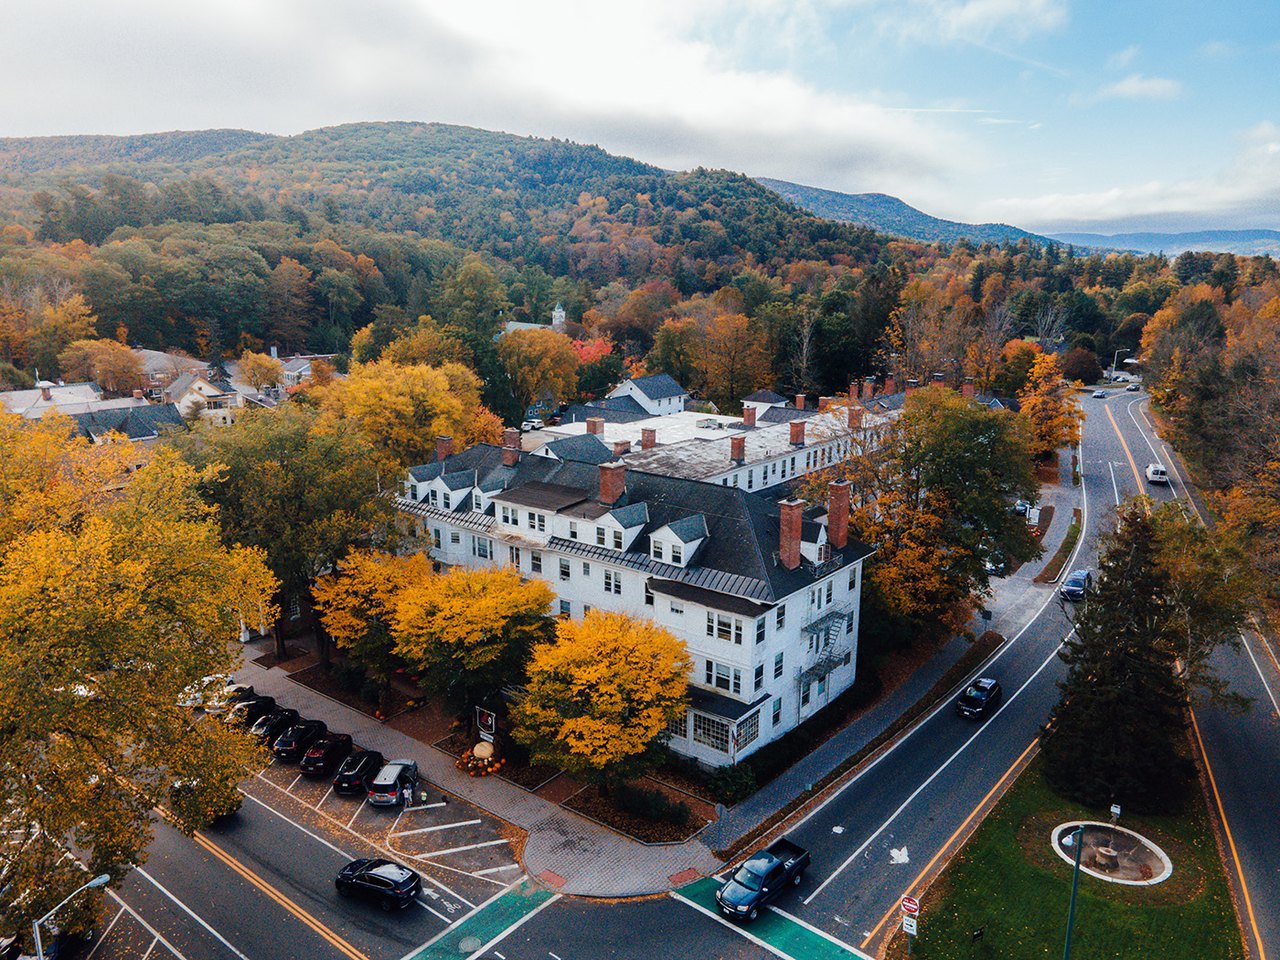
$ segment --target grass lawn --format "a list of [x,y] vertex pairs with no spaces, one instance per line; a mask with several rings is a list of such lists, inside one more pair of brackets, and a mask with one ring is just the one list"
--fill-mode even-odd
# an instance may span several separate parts
[[[1018,780],[936,882],[920,897],[922,910],[914,957],[923,960],[962,960],[1061,957],[1073,869],[1050,849],[1051,828],[1069,820],[1102,820],[1109,818],[1058,798],[1044,785],[1037,760]],[[1084,960],[1236,960],[1244,954],[1226,880],[1201,793],[1196,789],[1186,811],[1179,816],[1157,817],[1124,816],[1120,823],[1160,845],[1173,862],[1174,874],[1161,884],[1148,888],[1113,885],[1081,873],[1071,956]],[[898,932],[887,955],[894,960],[907,957],[906,937]],[[974,943],[972,932],[985,927],[984,938]]]

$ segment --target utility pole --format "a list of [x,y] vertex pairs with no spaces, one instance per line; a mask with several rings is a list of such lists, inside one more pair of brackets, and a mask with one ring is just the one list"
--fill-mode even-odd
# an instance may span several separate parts
[[1072,937],[1077,898],[1078,882],[1083,843],[1084,826],[1082,825],[1074,830],[1071,835],[1075,848],[1073,875],[1067,927],[1064,950],[1064,960],[1070,960]]

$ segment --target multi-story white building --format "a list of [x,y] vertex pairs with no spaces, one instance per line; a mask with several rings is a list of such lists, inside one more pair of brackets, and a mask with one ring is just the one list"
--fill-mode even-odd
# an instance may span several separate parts
[[775,500],[732,486],[636,470],[621,460],[599,463],[521,454],[518,431],[507,431],[503,447],[481,444],[455,456],[443,437],[436,462],[411,469],[397,508],[411,521],[430,554],[442,564],[475,567],[510,564],[524,576],[544,579],[556,594],[554,613],[577,618],[594,607],[650,618],[684,641],[695,664],[690,679],[690,710],[670,728],[672,748],[712,765],[735,762],[796,726],[852,684],[856,662],[862,563],[873,550],[848,538],[849,486],[833,482],[826,509],[807,509],[800,500]]

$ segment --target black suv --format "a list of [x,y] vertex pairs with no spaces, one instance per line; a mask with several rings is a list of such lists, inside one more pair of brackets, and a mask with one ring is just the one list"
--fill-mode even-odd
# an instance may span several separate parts
[[394,862],[383,859],[358,859],[352,861],[343,868],[335,879],[335,887],[341,896],[357,895],[377,900],[383,910],[403,909],[413,901],[421,889],[421,878],[415,871]]
[[259,719],[277,707],[274,697],[262,695],[238,702],[231,706],[223,716],[222,721],[229,726],[249,727]]
[[384,756],[379,751],[363,751],[350,755],[344,760],[334,776],[332,782],[334,793],[341,795],[365,795],[371,783],[385,764]]
[[1071,572],[1061,584],[1059,592],[1063,599],[1074,602],[1084,600],[1093,587],[1093,578],[1090,570],[1082,569]]
[[321,720],[300,720],[276,738],[272,746],[272,754],[280,760],[296,760],[301,758],[315,741],[327,733],[327,725]]
[[271,744],[282,734],[301,719],[300,715],[296,709],[277,707],[254,722],[250,729],[250,734],[264,744]]
[[330,775],[337,766],[352,752],[352,739],[350,735],[329,733],[314,742],[302,757],[299,768],[302,773],[309,776],[322,777]]
[[969,686],[956,702],[956,711],[960,716],[972,719],[981,719],[986,717],[1002,699],[1002,689],[998,681],[990,678],[980,678]]

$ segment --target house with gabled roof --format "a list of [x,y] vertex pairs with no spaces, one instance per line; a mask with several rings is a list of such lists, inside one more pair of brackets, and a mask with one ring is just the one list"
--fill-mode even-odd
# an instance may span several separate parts
[[673,378],[666,373],[626,379],[606,395],[606,400],[629,398],[649,416],[663,416],[683,411],[690,394]]
[[649,618],[683,640],[692,659],[688,710],[668,729],[672,749],[712,766],[736,762],[816,713],[854,682],[863,563],[873,549],[849,538],[850,487],[844,482],[830,484],[828,503],[812,509],[797,499],[776,500],[735,487],[631,468],[624,458],[595,463],[521,452],[519,431],[507,430],[502,447],[482,443],[456,455],[442,442],[436,461],[411,468],[395,506],[431,557],[443,566],[510,566],[523,576],[544,579],[556,595],[554,613],[578,618],[594,607]]

